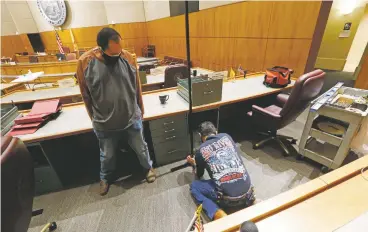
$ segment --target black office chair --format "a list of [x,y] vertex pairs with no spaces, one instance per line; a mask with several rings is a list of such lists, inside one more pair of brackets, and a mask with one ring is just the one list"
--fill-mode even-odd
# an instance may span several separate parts
[[57,53],[56,56],[58,60],[62,60],[62,61],[66,60],[66,58],[65,54]]
[[185,79],[189,77],[188,70],[187,66],[186,66],[182,64],[178,65],[173,65],[166,68],[165,71],[164,78],[165,76],[164,84],[164,88],[169,88],[177,86],[177,83],[178,79]]
[[[316,70],[303,75],[297,79],[290,95],[282,94],[278,95],[275,103],[266,107],[262,107],[255,105],[252,106],[252,111],[248,112],[248,115],[252,118],[252,123],[256,125],[268,133],[260,133],[265,134],[267,138],[253,145],[253,149],[258,149],[270,141],[275,141],[280,145],[284,152],[284,155],[288,155],[291,153],[286,145],[287,143],[296,144],[296,139],[288,136],[278,135],[276,131],[286,126],[295,120],[304,110],[308,106],[309,102],[319,94],[323,86],[325,73],[321,70]],[[287,141],[291,139],[291,142]]]

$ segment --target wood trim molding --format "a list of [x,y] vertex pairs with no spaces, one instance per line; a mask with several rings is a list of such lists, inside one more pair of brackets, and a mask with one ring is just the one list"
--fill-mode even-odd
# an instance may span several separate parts
[[308,73],[314,69],[318,54],[319,50],[322,40],[327,23],[329,15],[333,1],[321,1],[321,5],[316,25],[312,40],[311,46],[309,52],[308,58],[305,66],[304,73]]

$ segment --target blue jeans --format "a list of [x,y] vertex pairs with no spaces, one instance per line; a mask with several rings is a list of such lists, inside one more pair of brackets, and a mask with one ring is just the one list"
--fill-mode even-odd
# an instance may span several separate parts
[[196,180],[191,183],[190,188],[191,193],[197,204],[202,204],[202,206],[208,217],[212,220],[217,210],[219,210],[219,206],[215,203],[217,200],[218,196],[215,183],[213,180]]
[[190,188],[191,193],[197,204],[201,204],[208,217],[212,220],[217,210],[219,210],[220,206],[225,208],[240,207],[242,208],[247,207],[253,204],[255,200],[254,189],[252,185],[247,193],[237,197],[231,199],[223,195],[217,191],[215,182],[212,180],[196,180],[191,183]]
[[100,151],[100,179],[108,182],[112,182],[112,175],[115,169],[116,165],[116,154],[119,149],[119,141],[125,136],[127,136],[129,146],[134,150],[138,158],[141,165],[146,169],[152,169],[152,161],[151,161],[147,144],[144,139],[143,134],[143,127],[142,120],[138,120],[125,130],[117,131],[99,131],[95,130],[95,133],[99,141]]

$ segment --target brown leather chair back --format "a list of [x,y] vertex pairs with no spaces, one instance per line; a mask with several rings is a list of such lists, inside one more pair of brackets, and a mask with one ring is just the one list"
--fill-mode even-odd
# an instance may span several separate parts
[[1,231],[18,231],[22,232],[27,231],[32,215],[33,200],[35,188],[33,163],[32,158],[25,145],[20,139],[8,136],[4,136],[1,141],[1,189]]
[[74,53],[70,53],[66,54],[66,59],[67,61],[72,60],[76,60],[76,54]]
[[283,107],[280,113],[281,118],[282,122],[281,123],[282,127],[288,124],[296,119],[304,109],[308,106],[309,102],[319,94],[323,86],[325,73],[319,69],[314,71],[313,71],[303,75],[298,78],[287,101]]
[[32,63],[38,63],[39,61],[38,62],[38,57],[36,56],[29,56],[29,62]]
[[185,79],[189,77],[188,72],[187,66],[180,64],[178,65],[174,65],[170,66],[165,69],[165,73],[164,88],[168,88],[177,86],[177,83],[178,79]]

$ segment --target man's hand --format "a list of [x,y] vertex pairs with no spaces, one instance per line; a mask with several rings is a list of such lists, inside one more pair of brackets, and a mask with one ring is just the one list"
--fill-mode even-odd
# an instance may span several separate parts
[[196,164],[195,159],[190,156],[186,156],[188,157],[186,158],[188,163],[193,166],[197,165]]

